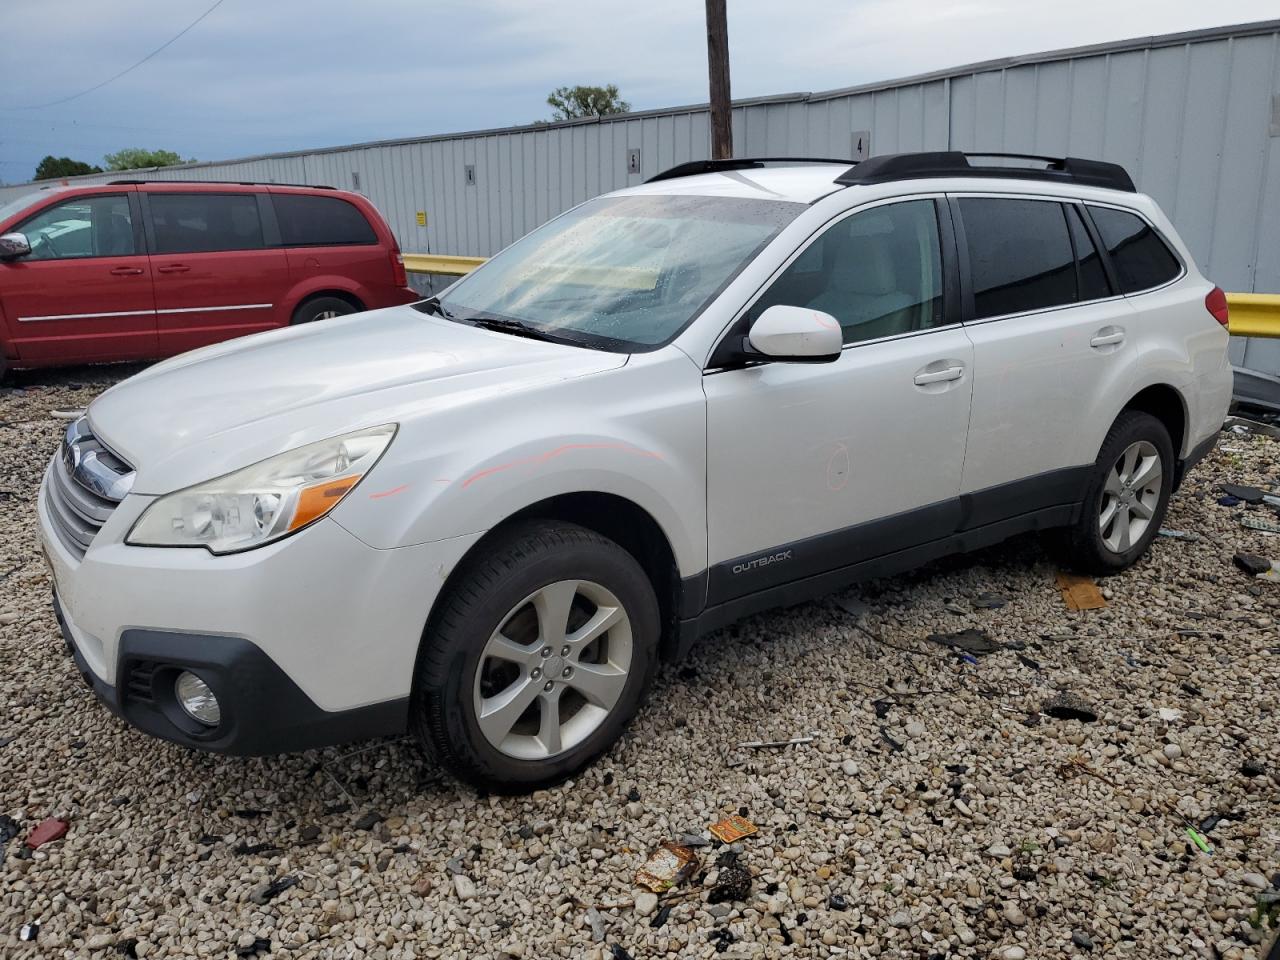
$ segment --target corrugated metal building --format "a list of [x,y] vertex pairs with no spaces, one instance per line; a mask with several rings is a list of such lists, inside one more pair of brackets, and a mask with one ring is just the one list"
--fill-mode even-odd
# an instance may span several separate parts
[[[1167,211],[1207,275],[1229,291],[1280,293],[1280,19],[1022,56],[828,92],[787,94],[736,102],[733,116],[735,155],[849,157],[868,147],[873,154],[926,149],[980,150],[1097,158],[1120,162]],[[491,254],[570,205],[636,182],[677,163],[709,156],[709,120],[705,104],[605,118],[380,142],[138,172],[149,178],[326,183],[364,193],[385,213],[405,251],[484,256]],[[1280,373],[1280,340],[1235,341],[1232,359],[1254,370]],[[0,187],[0,202],[30,187]],[[89,183],[117,174],[76,178]]]

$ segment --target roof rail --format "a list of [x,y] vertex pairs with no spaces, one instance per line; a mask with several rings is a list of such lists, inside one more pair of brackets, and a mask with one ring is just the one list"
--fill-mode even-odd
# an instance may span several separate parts
[[847,165],[856,162],[848,159],[800,157],[758,157],[756,158],[735,158],[712,160],[699,160],[683,163],[648,178],[644,183],[649,183],[706,173],[762,168],[767,164],[802,163],[836,164]]
[[338,189],[330,185],[318,184],[284,183],[244,180],[214,180],[192,179],[121,179],[108,181],[106,185],[129,185],[174,183],[179,184],[205,184],[228,185],[267,186],[298,187],[314,189],[333,190]]
[[[844,186],[881,183],[906,179],[945,177],[985,177],[1059,181],[1131,192],[1137,191],[1127,171],[1118,164],[1072,157],[1058,158],[1026,154],[947,151],[891,154],[873,157],[855,164],[838,177],[835,182]],[[969,157],[1026,160],[1045,165],[1039,166],[974,165]]]

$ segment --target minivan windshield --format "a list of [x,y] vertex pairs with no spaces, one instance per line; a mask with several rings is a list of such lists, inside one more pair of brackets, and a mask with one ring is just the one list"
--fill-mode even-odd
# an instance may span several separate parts
[[772,200],[686,195],[629,195],[591,200],[538,228],[450,288],[441,298],[422,302],[418,309],[441,312],[448,319],[614,351],[649,350],[668,342],[684,329],[783,227],[805,209],[803,204]]

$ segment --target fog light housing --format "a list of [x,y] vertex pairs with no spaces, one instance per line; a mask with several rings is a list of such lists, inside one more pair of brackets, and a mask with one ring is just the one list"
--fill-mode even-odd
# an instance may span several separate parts
[[221,717],[220,706],[210,687],[199,677],[188,671],[182,671],[175,680],[174,689],[176,699],[184,711],[195,720],[207,726],[214,727],[220,723]]

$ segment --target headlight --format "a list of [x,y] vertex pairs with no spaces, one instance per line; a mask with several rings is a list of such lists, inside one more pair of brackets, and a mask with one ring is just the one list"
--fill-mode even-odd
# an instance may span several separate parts
[[323,517],[341,502],[382,455],[395,433],[396,425],[390,424],[359,431],[300,447],[225,476],[160,497],[146,509],[125,540],[131,545],[203,547],[218,555],[260,546],[290,534]]

